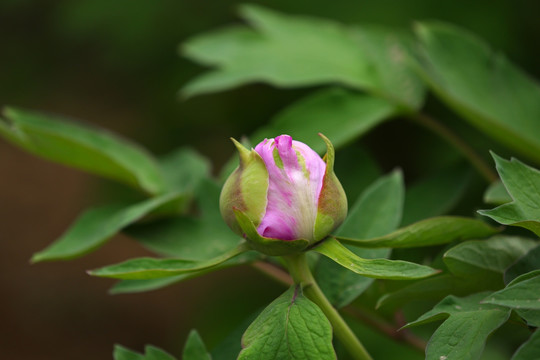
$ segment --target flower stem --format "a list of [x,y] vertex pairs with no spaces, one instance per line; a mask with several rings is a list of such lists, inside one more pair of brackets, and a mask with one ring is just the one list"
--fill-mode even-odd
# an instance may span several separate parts
[[305,253],[301,253],[298,255],[292,255],[284,257],[287,263],[290,273],[296,284],[301,285],[304,293],[309,299],[319,306],[332,325],[334,333],[355,360],[372,360],[372,358],[359,340],[335,308],[331,304],[317,284],[308,266]]

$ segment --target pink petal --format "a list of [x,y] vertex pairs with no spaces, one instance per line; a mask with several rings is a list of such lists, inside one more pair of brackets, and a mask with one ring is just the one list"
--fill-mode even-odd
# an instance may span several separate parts
[[[262,236],[287,240],[303,238],[308,240],[313,238],[313,228],[317,213],[318,199],[322,186],[326,165],[319,155],[306,145],[297,141],[293,141],[289,135],[282,135],[272,139],[266,139],[257,145],[255,149],[265,162],[269,175],[268,201],[265,214],[257,230]],[[281,164],[276,164],[276,157],[281,160]]]

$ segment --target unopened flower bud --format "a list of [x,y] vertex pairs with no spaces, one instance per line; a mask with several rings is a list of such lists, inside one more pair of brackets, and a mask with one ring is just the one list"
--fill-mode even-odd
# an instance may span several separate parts
[[240,164],[227,180],[223,188],[220,199],[220,210],[226,222],[233,230],[247,238],[256,249],[271,255],[281,255],[302,250],[309,245],[323,239],[342,223],[347,213],[347,200],[342,187],[333,171],[334,149],[328,139],[321,135],[327,145],[328,151],[324,160],[306,144],[293,140],[289,135],[282,135],[272,139],[266,139],[250,150],[233,140],[240,154]]

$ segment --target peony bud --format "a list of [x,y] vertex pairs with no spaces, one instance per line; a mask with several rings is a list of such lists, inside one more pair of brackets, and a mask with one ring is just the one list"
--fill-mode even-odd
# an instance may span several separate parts
[[250,151],[233,139],[240,156],[240,164],[227,180],[221,193],[220,208],[223,218],[232,229],[247,238],[255,249],[271,255],[281,255],[302,250],[311,244],[323,239],[343,221],[347,212],[347,200],[342,187],[333,171],[334,150],[329,140],[321,135],[326,144],[328,150],[324,160],[306,144],[293,140],[289,135],[282,135],[272,139],[266,139]]

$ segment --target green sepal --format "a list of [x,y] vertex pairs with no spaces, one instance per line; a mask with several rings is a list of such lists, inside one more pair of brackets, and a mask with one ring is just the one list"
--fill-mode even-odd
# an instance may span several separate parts
[[242,233],[234,215],[233,208],[239,209],[243,212],[258,225],[262,219],[266,210],[267,200],[267,193],[269,185],[269,175],[263,160],[257,152],[253,149],[249,150],[236,140],[231,138],[239,153],[240,162],[238,167],[228,178],[223,187],[220,197],[220,210],[223,217],[231,229],[240,234]]
[[334,167],[335,151],[333,146],[329,139],[319,132],[319,135],[327,145],[327,152],[323,159],[326,163],[326,168],[321,191],[319,198],[317,215],[314,227],[314,241],[320,241],[328,235],[340,225],[345,220],[347,213],[347,199],[343,188],[336,176],[334,172]]
[[247,241],[253,249],[270,256],[278,256],[287,255],[299,252],[307,248],[309,241],[305,239],[285,240],[263,237],[258,233],[255,225],[245,213],[240,210],[235,208],[233,210],[238,224],[242,230]]

